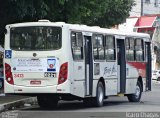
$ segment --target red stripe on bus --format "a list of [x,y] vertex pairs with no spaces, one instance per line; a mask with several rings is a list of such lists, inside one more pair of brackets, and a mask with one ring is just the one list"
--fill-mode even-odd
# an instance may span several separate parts
[[127,63],[137,69],[139,76],[144,77],[146,77],[146,62],[127,62]]

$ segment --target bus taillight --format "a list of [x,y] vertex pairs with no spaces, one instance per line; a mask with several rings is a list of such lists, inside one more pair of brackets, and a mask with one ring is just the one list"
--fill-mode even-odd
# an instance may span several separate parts
[[5,63],[5,72],[6,80],[8,83],[13,85],[14,83],[12,74],[11,70],[11,66],[9,64]]
[[60,68],[58,82],[58,84],[61,84],[67,80],[68,72],[68,62],[64,63],[63,63]]

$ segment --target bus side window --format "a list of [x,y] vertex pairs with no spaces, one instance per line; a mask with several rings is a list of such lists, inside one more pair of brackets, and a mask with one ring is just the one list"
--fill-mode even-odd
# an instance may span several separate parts
[[144,61],[144,51],[143,40],[141,39],[136,39],[135,42],[135,49],[136,61]]
[[105,58],[107,61],[111,60],[115,60],[116,59],[115,52],[115,40],[114,36],[106,36],[105,39]]
[[104,43],[103,35],[98,34],[94,34],[93,37],[93,49],[94,59],[97,60],[104,60],[104,45],[103,41]]
[[125,43],[126,47],[126,60],[130,61],[134,61],[135,60],[134,57],[134,38],[133,38],[129,37],[131,38],[126,38],[125,42],[126,41]]
[[83,40],[82,33],[80,32],[72,32],[71,35],[71,41],[72,51],[73,59],[76,60],[83,60]]

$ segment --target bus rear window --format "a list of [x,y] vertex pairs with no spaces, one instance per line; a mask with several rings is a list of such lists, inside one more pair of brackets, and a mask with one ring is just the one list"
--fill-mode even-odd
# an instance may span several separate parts
[[57,50],[61,48],[62,42],[62,29],[59,27],[40,26],[39,26],[32,26],[28,27],[15,27],[11,28],[10,39],[10,48],[14,50]]

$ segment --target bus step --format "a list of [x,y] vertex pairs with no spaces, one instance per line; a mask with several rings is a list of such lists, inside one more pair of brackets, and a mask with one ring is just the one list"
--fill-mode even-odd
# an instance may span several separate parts
[[125,95],[121,93],[118,94],[119,97],[123,97]]

